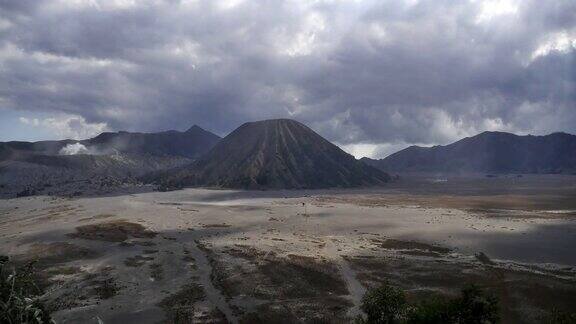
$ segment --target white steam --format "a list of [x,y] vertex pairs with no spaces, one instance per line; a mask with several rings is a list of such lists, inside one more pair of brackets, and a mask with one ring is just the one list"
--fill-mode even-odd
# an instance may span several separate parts
[[60,155],[67,155],[86,154],[90,154],[90,151],[83,144],[79,143],[75,143],[73,144],[69,144],[62,148],[59,152]]

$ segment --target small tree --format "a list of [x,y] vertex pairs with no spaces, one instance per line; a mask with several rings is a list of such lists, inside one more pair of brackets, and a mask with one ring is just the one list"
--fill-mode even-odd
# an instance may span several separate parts
[[402,323],[407,312],[407,304],[404,292],[401,289],[385,284],[377,288],[370,290],[363,296],[361,308],[366,315],[366,319],[359,319],[359,323],[374,324],[385,324]]
[[452,302],[453,304],[452,308],[455,312],[455,323],[486,324],[497,323],[499,319],[498,312],[498,301],[496,297],[486,293],[476,285],[472,285],[462,289],[461,296]]

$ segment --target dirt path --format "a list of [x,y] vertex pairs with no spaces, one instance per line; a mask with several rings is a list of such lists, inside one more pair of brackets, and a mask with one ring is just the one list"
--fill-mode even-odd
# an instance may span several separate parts
[[363,313],[360,308],[362,298],[366,291],[363,285],[357,280],[355,271],[350,266],[346,260],[339,254],[337,246],[331,238],[327,237],[325,240],[326,244],[325,247],[326,255],[324,256],[331,258],[338,266],[341,275],[347,286],[349,293],[348,297],[354,306],[349,310],[348,314],[353,318]]
[[212,268],[208,259],[204,252],[198,247],[196,242],[192,241],[188,247],[191,254],[195,261],[198,268],[199,281],[205,292],[208,300],[224,314],[228,322],[234,324],[238,324],[238,319],[234,316],[232,311],[225,298],[222,294],[213,284],[211,280],[211,276]]
[[[203,287],[206,297],[211,304],[224,314],[228,323],[237,324],[238,322],[224,296],[213,284],[211,278],[211,274],[213,270],[209,260],[206,254],[198,245],[198,240],[202,238],[201,235],[193,235],[191,240],[187,243],[181,244],[190,254],[194,260],[197,267],[198,278],[199,284]],[[161,218],[156,220],[159,226],[162,230],[168,230],[175,224],[170,224],[171,218]],[[139,202],[132,200],[127,201],[133,206]],[[144,202],[144,204],[149,204],[149,202]]]

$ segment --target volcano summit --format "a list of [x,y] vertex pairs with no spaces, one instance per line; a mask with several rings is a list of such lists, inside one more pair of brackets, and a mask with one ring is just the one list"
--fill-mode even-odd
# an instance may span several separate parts
[[158,183],[168,186],[210,186],[230,188],[261,189],[293,189],[366,186],[384,184],[391,178],[384,172],[360,162],[304,125],[296,121],[287,119],[276,119],[245,123],[224,138],[210,151],[204,156],[188,166],[164,173],[156,179]]

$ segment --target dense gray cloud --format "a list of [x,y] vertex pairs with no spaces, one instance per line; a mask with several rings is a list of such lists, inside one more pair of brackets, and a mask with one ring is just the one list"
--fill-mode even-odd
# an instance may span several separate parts
[[444,143],[485,130],[503,130],[523,133],[576,132],[576,4],[573,0],[535,1],[495,0],[481,1],[425,0],[336,1],[159,0],[153,1],[109,0],[0,1],[0,108],[15,110],[60,114],[105,128],[150,131],[176,128],[183,129],[192,124],[198,124],[223,135],[245,121],[282,117],[294,118],[304,122],[331,140],[351,149],[371,147],[369,155],[381,155],[390,148],[412,143],[427,144]]

